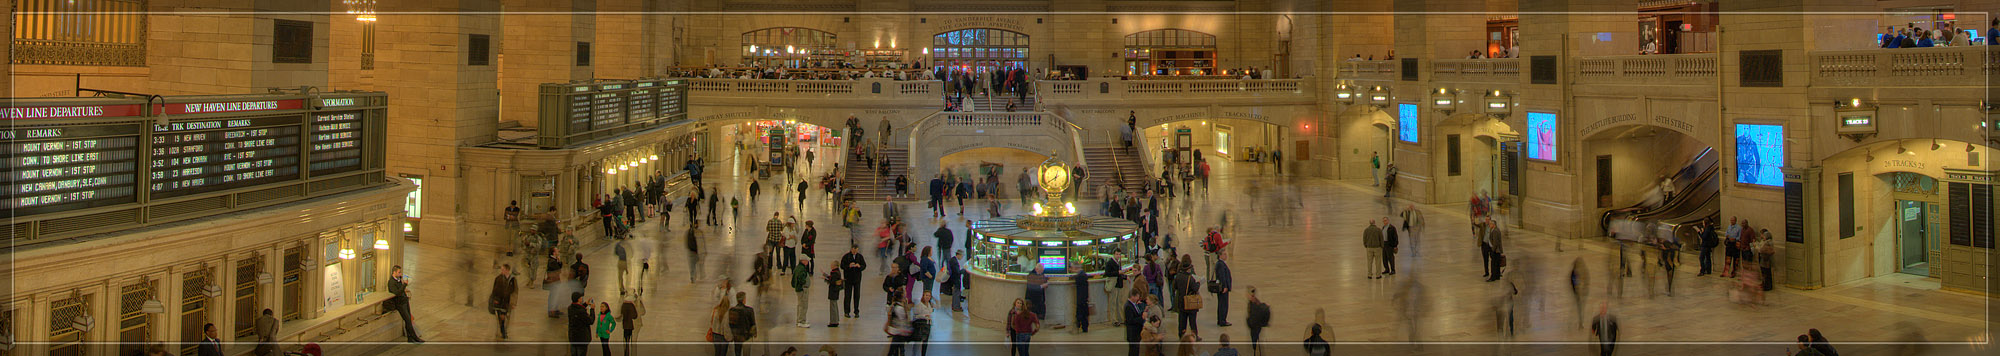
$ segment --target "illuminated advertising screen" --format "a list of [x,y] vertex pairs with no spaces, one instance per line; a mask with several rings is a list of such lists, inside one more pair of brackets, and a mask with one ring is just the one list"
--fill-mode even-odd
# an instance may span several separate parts
[[1783,125],[1735,124],[1737,182],[1777,187],[1783,185],[1783,172],[1784,146]]
[[1041,249],[1038,259],[1044,274],[1061,274],[1068,273],[1066,270],[1066,257],[1062,249]]
[[1528,150],[1527,154],[1530,159],[1553,161],[1558,161],[1557,147],[1559,140],[1558,116],[1553,113],[1529,112],[1526,117],[1529,130],[1527,140]]
[[1403,103],[1398,105],[1397,116],[1398,114],[1398,139],[1405,142],[1415,143],[1419,142],[1418,119],[1419,112],[1416,104]]

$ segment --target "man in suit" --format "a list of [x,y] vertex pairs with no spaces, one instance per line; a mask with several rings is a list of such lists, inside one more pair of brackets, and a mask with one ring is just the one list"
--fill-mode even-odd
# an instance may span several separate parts
[[408,283],[399,264],[392,267],[391,278],[389,282],[389,289],[392,295],[386,303],[390,303],[392,308],[399,313],[400,317],[405,325],[404,334],[410,343],[424,343],[414,328],[409,303]]
[[1128,356],[1139,356],[1139,344],[1141,333],[1144,327],[1144,316],[1145,308],[1143,294],[1139,291],[1135,290],[1128,295],[1128,300],[1122,309],[1125,331],[1125,339],[1128,344]]
[[846,316],[850,318],[858,317],[859,307],[859,288],[853,286],[858,286],[867,265],[864,256],[858,252],[858,247],[850,241],[850,252],[842,256],[839,263],[844,278],[847,284],[842,290],[845,295],[845,300],[841,306]]
[[1233,285],[1232,274],[1230,268],[1226,262],[1226,254],[1217,254],[1215,264],[1213,270],[1217,299],[1217,326],[1228,327],[1234,325],[1228,322],[1229,308],[1229,294]]
[[217,329],[213,323],[208,323],[204,324],[203,339],[199,342],[197,350],[199,356],[221,356],[223,355],[217,334]]

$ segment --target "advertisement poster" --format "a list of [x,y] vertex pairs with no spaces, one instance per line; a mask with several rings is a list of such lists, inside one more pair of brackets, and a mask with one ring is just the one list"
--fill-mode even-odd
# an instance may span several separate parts
[[1527,141],[1529,149],[1527,153],[1530,159],[1549,161],[1558,161],[1557,146],[1559,142],[1558,137],[1559,128],[1557,115],[1553,113],[1529,112],[1526,117],[1528,128],[1528,134]]
[[1405,142],[1415,143],[1419,142],[1419,135],[1418,128],[1419,122],[1418,115],[1420,114],[1416,104],[1406,104],[1398,104],[1397,114],[1398,116],[1398,139]]
[[342,275],[342,264],[336,263],[320,269],[324,275],[323,294],[324,298],[322,308],[328,310],[344,306],[345,302],[343,298],[344,290]]
[[1783,125],[1735,124],[1737,182],[1777,187],[1783,185],[1783,172],[1784,146]]

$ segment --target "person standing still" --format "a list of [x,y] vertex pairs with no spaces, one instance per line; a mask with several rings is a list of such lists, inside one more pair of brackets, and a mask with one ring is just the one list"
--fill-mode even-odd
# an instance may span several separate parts
[[744,291],[735,293],[736,305],[729,309],[729,326],[732,332],[731,345],[737,356],[741,356],[743,352],[743,343],[755,337],[756,333],[755,310],[746,304],[746,295]]
[[1229,294],[1232,290],[1233,282],[1231,270],[1226,260],[1226,255],[1218,254],[1213,268],[1213,280],[1217,298],[1217,326],[1228,327],[1234,325],[1228,321],[1229,309]]
[[1370,221],[1368,227],[1364,229],[1363,238],[1364,247],[1366,251],[1367,260],[1364,266],[1369,272],[1368,279],[1376,279],[1381,278],[1377,267],[1382,265],[1383,258],[1382,255],[1383,235],[1382,230],[1376,225],[1377,221]]
[[1383,219],[1382,262],[1383,274],[1388,275],[1392,275],[1396,274],[1395,261],[1395,256],[1400,243],[1398,233],[1396,227],[1385,217]]
[[570,345],[570,356],[583,356],[588,354],[588,346],[591,341],[591,329],[594,322],[593,318],[594,314],[590,306],[590,301],[583,299],[583,292],[572,292],[571,296],[572,302],[567,308],[567,328]]
[[522,211],[517,201],[510,201],[509,206],[504,210],[503,217],[506,223],[506,226],[510,233],[515,232],[520,230],[520,220]]
[[1371,152],[1371,157],[1369,161],[1371,166],[1371,186],[1379,186],[1381,182],[1380,177],[1381,161],[1379,156],[1379,152]]
[[845,287],[845,274],[842,270],[842,266],[835,265],[830,267],[827,273],[821,277],[828,285],[827,297],[828,303],[828,328],[836,328],[840,326],[841,297]]
[[415,330],[410,310],[408,282],[400,265],[393,265],[389,285],[389,289],[392,295],[388,301],[398,313],[404,324],[404,335],[409,343],[423,343],[424,341]]
[[805,263],[798,263],[793,266],[791,284],[795,291],[796,301],[796,312],[797,318],[796,326],[800,328],[809,328],[810,324],[807,321],[807,316],[810,286],[811,282],[812,272],[809,266],[810,260],[805,261]]
[[850,243],[850,252],[842,257],[840,264],[847,285],[841,288],[845,299],[842,303],[842,308],[846,317],[851,318],[858,318],[860,288],[858,286],[867,265],[865,258],[858,250],[858,246]]
[[265,308],[256,320],[254,327],[254,332],[257,338],[257,344],[253,354],[260,356],[266,356],[271,355],[276,352],[277,348],[276,341],[276,336],[279,331],[279,322],[274,316],[273,309]]
[[1124,322],[1125,334],[1125,339],[1128,345],[1128,356],[1138,356],[1140,352],[1140,346],[1141,334],[1144,329],[1146,309],[1143,292],[1135,289],[1127,294],[1127,301],[1121,309]]
[[595,310],[596,314],[594,319],[595,333],[599,340],[604,355],[608,356],[612,355],[611,348],[611,334],[613,330],[617,328],[617,318],[611,314],[611,309],[608,303],[599,303],[599,308]]
[[1720,243],[1719,239],[1715,232],[1713,227],[1707,224],[1696,224],[1699,238],[1699,252],[1698,256],[1699,268],[1697,276],[1704,276],[1712,273],[1712,259],[1713,251]]
[[500,268],[499,275],[495,277],[489,299],[489,312],[496,316],[500,338],[508,339],[507,326],[510,312],[513,307],[514,297],[517,290],[516,281],[512,273],[510,265],[504,264]]

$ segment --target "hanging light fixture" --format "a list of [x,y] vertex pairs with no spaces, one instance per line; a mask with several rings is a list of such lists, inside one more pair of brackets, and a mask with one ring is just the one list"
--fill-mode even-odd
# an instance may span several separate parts
[[604,172],[608,175],[614,175],[618,173],[618,170],[614,168],[606,168],[608,169]]
[[373,245],[374,249],[379,250],[389,250],[391,246],[389,242],[386,238],[380,237],[378,236]]
[[659,156],[655,154],[654,155],[650,155],[648,158],[655,161],[659,160]]
[[153,284],[149,277],[142,276],[141,285],[145,293],[147,299],[141,303],[141,312],[148,314],[162,314],[166,312],[164,304],[156,298],[153,288]]
[[355,250],[351,248],[346,248],[344,247],[338,251],[339,258],[343,260],[351,260],[357,257]]
[[[87,308],[83,308],[78,315],[69,320],[71,326],[78,331],[88,333],[94,326],[94,321]],[[80,292],[76,290],[72,290],[72,294],[71,299],[76,299],[81,304]]]

